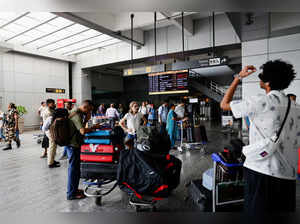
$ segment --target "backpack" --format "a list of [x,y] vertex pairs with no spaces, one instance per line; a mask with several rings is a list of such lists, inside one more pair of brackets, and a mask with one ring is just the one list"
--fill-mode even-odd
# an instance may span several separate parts
[[56,144],[60,146],[67,146],[71,143],[70,142],[74,135],[78,133],[76,130],[74,133],[71,133],[70,126],[70,118],[77,114],[77,110],[70,115],[68,114],[68,110],[63,108],[60,108],[55,110],[54,115],[54,119],[50,127],[50,132],[51,136]]
[[170,139],[167,133],[160,133],[156,127],[142,126],[137,130],[137,142],[136,140],[137,145],[137,149],[141,151],[147,151],[150,153],[168,154],[171,149],[171,144]]

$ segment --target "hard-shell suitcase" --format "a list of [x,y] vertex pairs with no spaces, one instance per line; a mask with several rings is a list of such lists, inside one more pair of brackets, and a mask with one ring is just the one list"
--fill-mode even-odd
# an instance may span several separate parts
[[119,153],[121,149],[121,146],[115,145],[104,145],[91,144],[87,145],[82,145],[81,148],[81,152],[80,157],[81,161],[87,162],[91,162],[110,163],[117,163],[119,158]]
[[203,143],[207,143],[208,141],[206,130],[205,126],[201,125],[200,127],[200,131],[201,139]]
[[187,129],[187,142],[191,143],[192,141],[193,143],[193,136],[192,129],[193,128],[189,127]]
[[81,174],[81,178],[88,179],[101,179],[105,178],[112,179],[116,179],[117,173],[118,164],[110,163],[89,162],[88,162],[81,162],[80,167]]
[[87,144],[103,144],[110,145],[108,144],[117,145],[121,145],[123,144],[124,132],[121,127],[117,127],[119,126],[116,127],[112,129],[108,129],[100,130],[92,132],[85,134],[84,143]]
[[212,191],[210,191],[204,187],[203,187],[201,178],[196,180],[192,180],[189,185],[188,188],[189,201],[191,202],[191,207],[194,209],[199,211],[210,212],[212,211]]
[[107,144],[107,145],[111,144],[111,135],[112,131],[110,130],[97,130],[99,131],[92,132],[85,134],[84,143],[87,144]]

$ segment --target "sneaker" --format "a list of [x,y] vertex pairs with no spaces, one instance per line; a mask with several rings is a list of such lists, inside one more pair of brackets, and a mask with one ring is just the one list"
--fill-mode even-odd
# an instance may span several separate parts
[[42,158],[47,158],[47,153],[46,153],[41,156],[39,157]]
[[56,168],[60,167],[60,165],[55,163],[52,164],[47,166],[50,168]]
[[67,200],[78,200],[86,198],[86,196],[82,193],[77,193],[77,194],[73,196],[69,196],[68,195]]
[[60,165],[60,162],[54,160],[54,164]]
[[11,150],[12,148],[11,144],[6,144],[2,149],[3,151],[7,150]]
[[20,139],[17,139],[16,141],[17,147],[18,149],[21,145]]

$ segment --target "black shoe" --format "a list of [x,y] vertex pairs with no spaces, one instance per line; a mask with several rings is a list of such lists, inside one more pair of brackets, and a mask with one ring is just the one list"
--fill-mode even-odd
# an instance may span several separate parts
[[67,195],[67,200],[77,200],[84,199],[87,197],[82,193],[77,193],[77,194],[73,196],[69,196],[69,198]]
[[11,150],[12,148],[11,144],[6,144],[2,149],[3,151],[7,150]]
[[54,164],[60,165],[60,162],[54,160]]
[[60,160],[66,160],[67,158],[67,156],[66,155],[62,155],[59,159]]
[[47,166],[50,168],[56,168],[60,167],[60,165],[55,163],[52,164]]
[[21,145],[20,139],[17,139],[16,141],[17,147],[18,149]]

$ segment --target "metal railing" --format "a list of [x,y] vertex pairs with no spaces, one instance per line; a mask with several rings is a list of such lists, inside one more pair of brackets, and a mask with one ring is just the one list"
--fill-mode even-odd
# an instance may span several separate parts
[[[199,74],[195,72],[194,71],[191,75],[190,73],[190,78],[197,80],[200,84],[204,85],[208,88],[215,93],[216,93],[219,95],[224,96],[226,92],[229,87],[230,86],[222,86],[215,82],[207,78],[202,76]],[[242,99],[242,87],[240,86],[238,86],[236,91],[233,97],[233,99]]]

